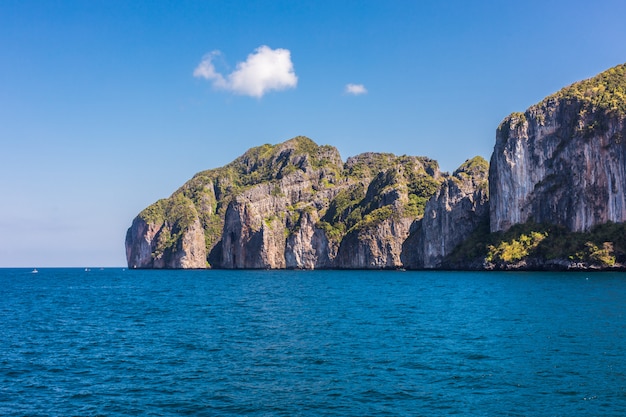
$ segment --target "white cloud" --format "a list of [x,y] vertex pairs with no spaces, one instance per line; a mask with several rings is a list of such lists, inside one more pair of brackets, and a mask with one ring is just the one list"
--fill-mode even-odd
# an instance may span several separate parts
[[346,85],[345,90],[346,93],[356,95],[366,94],[367,90],[363,84],[353,84],[351,83]]
[[204,56],[201,62],[196,68],[193,73],[194,77],[200,78],[204,78],[208,80],[213,80],[214,84],[215,85],[222,88],[226,85],[226,82],[221,74],[217,73],[214,66],[212,61],[216,56],[220,55],[220,51],[212,51],[212,52]]
[[204,56],[202,60],[193,73],[196,78],[203,78],[212,81],[214,87],[227,90],[239,94],[260,98],[266,93],[273,90],[282,90],[296,87],[298,79],[294,71],[289,50],[280,48],[274,50],[264,45],[258,48],[248,56],[246,61],[238,63],[234,71],[225,76],[217,72],[213,64],[213,59],[221,53],[218,51],[214,51]]

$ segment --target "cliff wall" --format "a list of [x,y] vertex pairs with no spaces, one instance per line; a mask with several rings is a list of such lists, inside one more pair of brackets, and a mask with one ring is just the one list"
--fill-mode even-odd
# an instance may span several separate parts
[[[352,157],[343,163],[336,149],[328,146],[318,146],[308,138],[298,137],[283,143],[253,148],[227,166],[199,173],[167,199],[161,200],[142,211],[127,232],[126,245],[128,263],[130,268],[259,268],[263,269],[366,268],[404,268],[407,264],[403,258],[416,249],[406,243],[411,231],[423,216],[428,201],[448,179],[448,174],[439,172],[437,163],[429,158],[378,153],[366,153]],[[470,194],[471,181],[461,187]],[[454,237],[446,247],[446,252],[458,238]],[[456,205],[457,201],[448,201],[448,207]],[[461,181],[459,172],[453,181]],[[415,262],[414,267],[424,266]]]
[[424,218],[420,221],[415,235],[407,245],[407,267],[433,269],[441,267],[446,257],[460,244],[472,234],[481,223],[487,220],[489,215],[488,174],[488,163],[480,156],[467,161],[448,178],[426,205]]
[[596,225],[608,222],[624,222],[626,218],[626,202],[625,198],[626,176],[626,65],[620,65],[588,80],[573,84],[530,108],[524,113],[515,113],[507,117],[497,129],[495,145],[491,160],[489,177],[490,193],[490,222],[492,232],[506,230],[513,225],[530,221],[564,226],[571,231],[585,231]]
[[207,264],[207,251],[204,231],[194,205],[190,201],[183,198],[175,198],[170,201],[162,200],[142,212],[143,216],[141,215],[135,218],[126,235],[126,254],[129,268],[205,268]]

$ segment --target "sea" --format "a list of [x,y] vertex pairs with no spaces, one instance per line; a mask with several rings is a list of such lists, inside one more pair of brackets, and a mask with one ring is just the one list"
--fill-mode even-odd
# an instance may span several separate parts
[[0,269],[0,416],[558,416],[626,416],[626,277],[625,273],[450,272],[382,271],[144,270],[88,269]]

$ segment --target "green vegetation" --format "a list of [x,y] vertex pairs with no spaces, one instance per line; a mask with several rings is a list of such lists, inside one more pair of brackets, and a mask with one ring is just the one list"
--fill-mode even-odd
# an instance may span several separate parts
[[145,221],[146,223],[159,224],[163,224],[165,217],[165,207],[167,203],[167,199],[161,199],[149,206],[139,213],[138,217]]
[[580,102],[592,109],[601,109],[608,112],[616,112],[620,114],[626,114],[626,64],[622,64],[603,72],[592,78],[575,83],[546,98],[542,103],[554,99],[560,100],[561,99]]
[[[437,162],[427,158],[406,156],[397,157],[392,154],[365,153],[354,158],[346,165],[344,174],[347,179],[359,181],[370,181],[366,191],[362,182],[340,192],[332,201],[317,226],[324,230],[329,238],[339,240],[347,233],[371,230],[387,219],[402,217],[419,218],[423,216],[426,203],[440,186],[442,179],[435,179],[434,175],[438,172]],[[393,205],[403,194],[407,200],[401,209],[396,209]]]
[[403,188],[406,190],[406,185],[403,180],[403,176],[399,173],[397,168],[394,167],[384,172],[381,172],[371,180],[364,199],[361,204],[363,214],[366,214],[389,203],[388,195],[396,190]]
[[511,239],[510,241],[502,241],[497,244],[497,246],[491,245],[487,245],[487,254],[485,258],[487,262],[516,262],[528,256],[547,236],[546,232],[540,232],[532,231],[528,234],[520,234],[519,237]]
[[167,199],[160,200],[142,211],[139,215],[144,221],[157,224],[167,222],[171,225],[178,228],[183,229],[189,226],[197,218],[197,213],[193,202],[182,193],[178,193]]
[[[443,179],[434,179],[438,169],[437,162],[428,158],[405,156],[396,157],[392,154],[365,153],[353,158],[345,165],[344,176],[347,180],[358,181],[355,185],[341,191],[332,201],[318,224],[326,233],[329,238],[339,240],[348,232],[370,230],[389,218],[404,217],[419,218],[423,216],[426,203],[438,189]],[[393,205],[403,194],[407,200],[401,209],[395,209]],[[366,191],[364,185],[369,181]]]
[[271,191],[271,195],[276,197],[280,197],[284,196],[284,195],[281,189],[278,184],[275,184]]
[[479,155],[475,157],[467,160],[455,171],[453,175],[455,176],[463,174],[475,177],[486,176],[489,170],[489,162]]
[[352,158],[351,163],[345,165],[345,175],[350,178],[359,179],[371,178],[377,175],[378,173],[386,171],[395,165],[397,157],[395,155],[388,153],[364,153]]
[[481,260],[499,265],[504,265],[533,259],[543,263],[548,261],[561,259],[567,261],[578,262],[599,267],[611,267],[617,263],[626,263],[626,224],[607,223],[593,228],[587,232],[570,232],[560,226],[536,224],[530,223],[516,225],[507,231],[490,234],[487,223],[482,225],[447,258],[447,262],[454,264],[466,264],[473,261]]
[[291,205],[286,208],[286,225],[288,229],[295,231],[299,230],[300,226],[301,217],[302,217],[303,210],[298,209],[296,206]]
[[328,208],[318,223],[317,226],[326,232],[327,237],[332,240],[337,241],[341,239],[347,230],[352,227],[361,220],[361,207],[358,206],[363,200],[365,196],[365,190],[363,184],[357,183],[339,192],[330,203]]
[[315,142],[308,138],[304,136],[298,136],[285,143],[294,143],[295,154],[306,154],[310,156],[316,156],[318,151],[319,146]]
[[408,202],[405,206],[404,211],[404,216],[419,218],[423,217],[425,208],[427,202],[438,190],[442,183],[443,179],[435,179],[434,175],[438,170],[438,165],[436,161],[425,158],[421,158],[401,157],[400,163],[404,168],[404,173],[408,194]]
[[262,220],[267,228],[271,228],[272,227],[274,222],[278,219],[278,216],[273,214],[268,217]]
[[157,241],[155,250],[152,254],[153,257],[157,259],[161,258],[165,251],[173,246],[175,242],[172,238],[169,228],[162,228],[160,232],[157,237]]
[[474,157],[474,158],[466,160],[453,174],[453,178],[458,179],[461,181],[471,180],[477,188],[483,191],[488,195],[489,191],[489,183],[488,179],[489,171],[489,163],[483,158],[479,156]]
[[232,162],[220,168],[203,171],[197,174],[167,199],[160,200],[143,210],[138,216],[147,222],[163,226],[157,241],[156,255],[162,256],[166,250],[172,250],[184,231],[198,217],[205,232],[206,247],[209,251],[221,238],[226,209],[233,198],[249,188],[262,183],[273,183],[269,194],[278,197],[284,197],[278,180],[299,170],[316,169],[324,169],[325,176],[322,188],[329,188],[333,186],[333,175],[338,178],[341,173],[340,161],[336,149],[330,146],[319,146],[309,138],[299,136],[276,146],[267,144],[250,149]]
[[519,128],[523,126],[527,121],[525,114],[520,112],[515,112],[511,114],[511,119],[514,128]]
[[333,224],[346,221],[347,218],[354,209],[358,206],[365,196],[364,186],[360,182],[350,187],[339,192],[330,203],[329,207],[321,220]]
[[497,240],[490,232],[489,219],[485,218],[467,238],[453,250],[453,252],[447,256],[445,261],[452,265],[468,265],[474,262],[479,261],[481,264],[487,255],[487,249],[488,245],[496,245],[504,239]]
[[426,204],[431,197],[437,192],[441,184],[441,180],[436,180],[432,177],[424,175],[420,176],[415,176],[412,182],[408,182],[409,194],[409,202],[405,208],[405,212],[407,216],[419,218],[423,217]]
[[417,218],[422,217],[424,214],[425,206],[427,199],[423,197],[419,197],[413,193],[408,195],[409,200],[404,209],[404,215],[408,217],[412,217]]
[[191,200],[181,193],[177,193],[168,199],[163,199],[158,201],[141,212],[138,216],[148,223],[152,223],[158,225],[162,225],[157,235],[156,251],[152,254],[156,258],[160,258],[167,250],[176,251],[176,243],[185,231],[194,221],[198,216],[195,206]]
[[380,208],[373,210],[369,214],[365,215],[361,221],[354,225],[353,230],[366,231],[372,230],[374,228],[384,221],[393,217],[394,215],[394,211],[390,205],[387,205]]
[[338,223],[333,225],[325,221],[321,221],[316,224],[316,226],[324,231],[326,235],[329,240],[337,242],[341,240],[345,233],[345,225],[342,223]]
[[616,257],[614,255],[614,244],[611,242],[604,242],[601,248],[591,242],[587,242],[586,244],[587,250],[588,248],[587,254],[590,260],[595,263],[599,263],[600,265],[607,266],[611,267],[615,265],[616,261]]
[[527,120],[525,114],[520,112],[514,112],[504,119],[504,121],[499,125],[497,129],[506,141],[508,140],[510,133],[511,129],[517,129],[522,127]]
[[[334,162],[326,155],[331,154],[334,148],[327,146],[320,147],[311,140],[305,137],[299,136],[276,146],[267,144],[257,147],[251,148],[242,155],[224,167],[201,172],[183,187],[188,188],[196,181],[201,184],[214,183],[216,190],[216,197],[220,199],[227,195],[237,194],[252,186],[265,182],[275,181],[298,170],[306,170],[306,161],[314,167],[329,166]],[[304,154],[308,158],[301,158]]]
[[203,225],[205,237],[205,244],[207,249],[207,253],[218,243],[221,238],[222,233],[223,229],[224,221],[222,217],[218,215],[212,215],[210,216],[206,216],[202,223]]

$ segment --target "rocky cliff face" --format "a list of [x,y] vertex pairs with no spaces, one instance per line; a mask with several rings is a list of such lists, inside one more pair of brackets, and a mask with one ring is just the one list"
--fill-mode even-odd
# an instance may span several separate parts
[[316,228],[317,216],[318,211],[324,208],[333,197],[343,186],[339,183],[343,164],[335,148],[323,148],[307,142],[311,147],[309,154],[301,154],[297,149],[299,141],[304,143],[305,139],[298,139],[278,146],[270,160],[265,164],[278,165],[274,159],[283,160],[280,165],[286,173],[279,175],[271,175],[272,180],[259,183],[233,197],[226,210],[222,238],[222,262],[218,266],[224,268],[311,268],[329,264],[333,254],[322,230]]
[[626,65],[620,65],[588,80],[573,84],[530,108],[524,113],[515,113],[507,117],[497,129],[496,142],[490,165],[489,183],[490,187],[490,223],[492,231],[506,230],[513,225],[530,221],[564,226],[571,231],[585,231],[596,225],[608,222],[625,222],[626,216]]
[[424,217],[417,226],[417,231],[407,243],[406,262],[408,267],[429,269],[440,268],[446,257],[475,230],[483,222],[487,220],[489,215],[488,197],[488,163],[480,156],[467,161],[448,178],[426,205]]
[[[173,224],[163,221],[147,221],[140,217],[136,217],[127,233],[126,240],[126,252],[129,268],[205,268],[207,264],[207,256],[204,232],[198,218],[194,218],[190,224],[181,228],[181,224]],[[178,236],[172,239],[173,229]]]
[[[428,200],[446,180],[447,174],[440,173],[436,162],[427,158],[375,153],[366,153],[348,159],[344,164],[335,148],[317,145],[308,138],[298,137],[278,145],[266,145],[250,150],[227,166],[199,173],[167,199],[161,200],[141,212],[128,231],[126,241],[127,258],[130,268],[293,268],[302,269],[325,268],[399,268],[406,266],[403,255],[416,249],[406,243],[411,231],[422,217]],[[469,183],[460,187],[471,194]],[[448,202],[448,207],[457,204],[456,200]],[[457,173],[456,180],[460,184],[461,173]]]
[[317,226],[319,219],[316,211],[303,211],[296,223],[292,223],[290,228],[291,232],[287,238],[285,249],[285,267],[291,269],[319,269],[332,268],[338,249],[338,244],[328,238],[325,232]]

